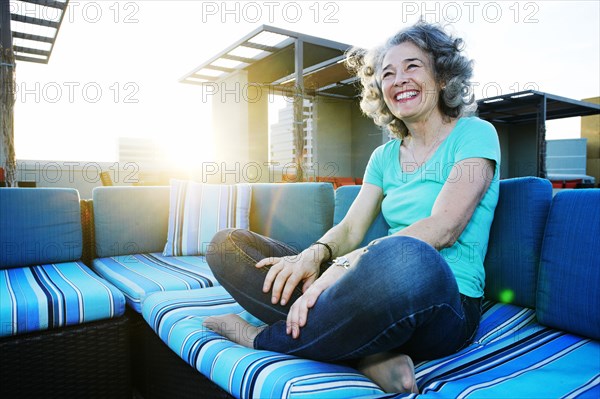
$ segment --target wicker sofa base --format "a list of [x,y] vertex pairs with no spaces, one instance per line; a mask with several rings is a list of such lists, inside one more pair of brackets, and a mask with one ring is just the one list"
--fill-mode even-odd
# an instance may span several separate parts
[[0,339],[0,398],[131,398],[129,351],[128,318],[124,316],[119,318],[34,333]]
[[130,317],[132,321],[132,355],[134,387],[144,399],[170,399],[174,398],[181,399],[233,399],[230,395],[185,362],[178,356],[160,339],[139,314],[130,310]]

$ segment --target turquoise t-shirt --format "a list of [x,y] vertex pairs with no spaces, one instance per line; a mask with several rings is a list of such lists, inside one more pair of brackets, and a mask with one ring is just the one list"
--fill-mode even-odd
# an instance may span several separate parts
[[490,230],[499,193],[500,148],[497,134],[493,125],[476,117],[463,117],[458,120],[454,128],[427,162],[420,167],[407,167],[408,171],[403,171],[400,164],[400,153],[401,139],[394,139],[379,147],[372,154],[365,171],[364,182],[380,186],[383,191],[382,213],[390,227],[389,234],[394,234],[417,221],[430,216],[435,201],[445,183],[457,178],[451,172],[455,163],[464,160],[468,163],[470,158],[485,158],[495,161],[494,177],[487,192],[476,208],[471,219],[459,238],[452,247],[442,249],[440,253],[449,265],[457,281],[460,293],[472,297],[482,297],[484,288],[485,274],[483,263],[487,249]]

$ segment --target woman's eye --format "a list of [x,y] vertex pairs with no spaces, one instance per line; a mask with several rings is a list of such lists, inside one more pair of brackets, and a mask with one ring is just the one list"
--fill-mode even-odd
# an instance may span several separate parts
[[383,79],[385,79],[393,75],[392,72],[388,71],[389,72],[384,72],[382,76]]
[[410,64],[407,66],[407,70],[413,69],[419,66],[415,64]]

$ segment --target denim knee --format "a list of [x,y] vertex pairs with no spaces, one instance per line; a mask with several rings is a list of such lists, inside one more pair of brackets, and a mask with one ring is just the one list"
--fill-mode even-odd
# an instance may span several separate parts
[[394,236],[379,240],[376,240],[368,246],[359,263],[364,264],[366,269],[377,270],[377,284],[382,284],[385,279],[388,283],[398,288],[398,294],[414,295],[427,293],[427,295],[438,294],[442,297],[456,294],[458,289],[455,278],[447,263],[437,250],[425,242],[412,237],[402,236]]

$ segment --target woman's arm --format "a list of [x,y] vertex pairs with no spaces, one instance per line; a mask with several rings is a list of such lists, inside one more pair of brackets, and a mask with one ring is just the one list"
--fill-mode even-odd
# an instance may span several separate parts
[[[443,186],[432,208],[431,216],[414,223],[396,234],[413,237],[426,242],[438,249],[452,246],[461,234],[471,218],[477,206],[485,194],[493,178],[495,162],[487,159],[479,158],[471,158],[459,162],[453,167],[450,177]],[[320,294],[337,281],[346,271],[343,267],[330,268],[319,278],[304,293],[292,306],[288,314],[286,322],[286,332],[294,338],[298,338],[300,334],[300,329],[306,325],[309,310],[314,306]],[[355,243],[358,236],[363,237],[371,222],[364,227],[365,218],[355,226],[352,222],[355,217],[360,220],[361,209],[359,201],[355,201],[344,221],[348,221],[349,225],[344,226],[343,222],[335,227],[340,227],[340,231],[349,234],[349,242]],[[347,254],[352,266],[362,253],[360,249]],[[332,230],[332,238],[336,237],[337,231]],[[349,247],[341,247],[340,250],[353,249]],[[352,234],[354,229],[361,229],[356,231],[356,236]],[[370,195],[366,195],[367,201],[371,199]],[[373,197],[377,190],[372,190]],[[379,204],[381,200],[381,194],[378,199]],[[329,238],[327,233],[323,239]],[[370,215],[371,220],[376,216]]]
[[455,164],[448,179],[443,186],[432,208],[431,216],[416,222],[395,234],[413,237],[428,243],[439,250],[453,245],[462,233],[470,220],[477,206],[487,191],[494,176],[495,162],[491,160],[482,158],[469,158]]
[[[317,244],[305,249],[301,254],[290,257],[264,259],[257,263],[258,268],[271,265],[264,282],[263,292],[272,292],[272,303],[280,302],[283,306],[288,302],[296,286],[303,282],[302,291],[305,292],[319,276],[319,269],[322,262],[328,259],[329,252],[324,245]],[[332,249],[332,258],[348,253],[357,247],[363,239],[370,225],[379,212],[381,201],[383,195],[380,187],[366,183],[361,186],[360,191],[345,217],[340,223],[328,231],[319,241],[327,244]]]
[[345,216],[341,222],[326,233],[319,241],[327,243],[332,249],[333,257],[344,255],[357,248],[364,238],[366,233],[373,221],[380,212],[383,193],[381,188],[373,184],[365,183],[361,186],[361,190]]

